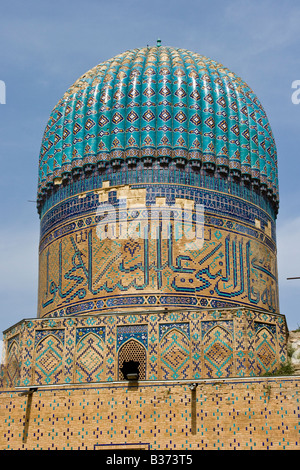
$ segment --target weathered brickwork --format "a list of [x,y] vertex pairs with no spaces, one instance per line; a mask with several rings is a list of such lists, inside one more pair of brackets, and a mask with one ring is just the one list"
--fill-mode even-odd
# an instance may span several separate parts
[[196,390],[191,390],[192,382],[145,382],[130,386],[126,383],[50,387],[40,388],[31,394],[20,395],[21,390],[0,392],[0,449],[109,449],[132,448],[155,449],[230,449],[253,450],[263,449],[284,450],[299,448],[300,412],[299,393],[300,381],[299,377],[254,378],[196,381]]

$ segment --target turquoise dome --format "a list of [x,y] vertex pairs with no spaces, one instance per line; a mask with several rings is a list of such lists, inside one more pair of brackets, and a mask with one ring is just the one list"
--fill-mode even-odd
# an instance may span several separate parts
[[162,165],[173,163],[182,167],[189,165],[193,170],[202,169],[219,173],[226,177],[230,175],[246,180],[263,190],[274,203],[278,204],[278,187],[276,146],[266,114],[257,97],[246,83],[222,65],[199,54],[182,49],[161,46],[145,47],[127,51],[96,66],[80,77],[68,90],[53,109],[44,133],[41,147],[39,167],[38,198],[42,198],[55,184],[67,180],[78,172],[86,172],[109,165],[116,168],[143,160],[145,164],[156,160]]

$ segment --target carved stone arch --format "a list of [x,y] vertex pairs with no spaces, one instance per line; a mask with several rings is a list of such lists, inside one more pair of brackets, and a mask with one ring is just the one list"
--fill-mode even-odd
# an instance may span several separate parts
[[186,379],[190,378],[190,342],[186,335],[179,329],[174,327],[163,335],[160,341],[160,362],[161,378],[166,380],[171,379]]
[[276,367],[277,363],[276,344],[276,340],[270,329],[266,327],[262,327],[256,332],[255,339],[255,349],[256,355],[257,373],[259,374],[273,371]]
[[52,334],[43,337],[36,345],[35,352],[34,383],[39,385],[48,384],[55,384],[63,382],[63,353],[64,347],[62,342],[59,337]]
[[104,380],[105,376],[105,343],[95,332],[89,332],[79,340],[76,346],[75,360],[74,381],[78,383],[91,382],[96,382]]
[[219,325],[217,325],[207,331],[203,338],[203,365],[204,377],[229,377],[234,374],[233,339],[232,334],[227,329]]
[[138,341],[134,339],[131,339],[127,341],[120,347],[118,355],[118,380],[126,380],[122,371],[124,364],[130,362],[128,361],[138,362],[138,380],[146,380],[146,359],[147,355],[145,347]]

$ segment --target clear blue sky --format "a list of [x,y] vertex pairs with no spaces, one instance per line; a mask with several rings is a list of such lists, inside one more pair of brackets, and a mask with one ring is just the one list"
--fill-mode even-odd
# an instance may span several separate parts
[[175,0],[111,0],[60,1],[28,0],[11,0],[1,3],[0,20],[0,79],[6,84],[6,104],[0,104],[0,156],[1,160],[0,207],[1,214],[0,237],[0,333],[22,319],[36,317],[38,277],[38,255],[39,221],[35,204],[36,194],[39,150],[44,129],[52,109],[70,85],[80,76],[95,65],[129,49],[155,44],[160,37],[163,45],[185,48],[209,57],[223,64],[247,82],[257,95],[267,112],[277,145],[279,165],[280,207],[277,225],[279,282],[281,313],[285,314],[289,330],[299,327],[300,280],[286,281],[287,277],[300,276],[300,106],[292,103],[292,82],[300,79],[300,1],[242,0],[190,0],[186,2]]

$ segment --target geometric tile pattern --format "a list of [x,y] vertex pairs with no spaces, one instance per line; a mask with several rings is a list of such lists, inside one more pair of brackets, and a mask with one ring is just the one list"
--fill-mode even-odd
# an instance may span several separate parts
[[234,171],[249,175],[257,181],[258,185],[265,186],[274,198],[278,197],[276,148],[272,132],[264,109],[256,96],[246,83],[222,65],[206,57],[184,49],[160,46],[153,46],[127,51],[91,69],[76,81],[54,108],[46,127],[41,147],[39,167],[39,197],[45,187],[49,188],[55,179],[87,167],[103,163],[122,163],[131,160],[146,158],[178,159],[182,162],[194,162],[213,165],[223,170]]
[[276,333],[276,329],[272,324],[271,329],[269,324],[260,324],[258,329],[256,327],[255,343],[256,351],[256,355],[258,367],[261,373],[268,372],[272,371],[276,365],[276,340],[274,336]]
[[167,331],[160,342],[160,355],[162,379],[168,380],[169,379],[185,379],[189,378],[189,372],[190,364],[189,366],[190,354],[190,342],[179,326],[177,329],[175,324],[172,328]]
[[23,386],[62,383],[82,383],[109,382],[121,380],[120,368],[125,360],[138,360],[140,364],[140,380],[166,380],[256,376],[277,368],[287,360],[286,341],[286,325],[284,316],[277,314],[268,314],[258,310],[241,308],[216,310],[192,309],[162,310],[146,314],[138,311],[119,314],[105,313],[94,315],[80,315],[72,317],[44,318],[21,322],[4,333],[4,343],[10,347],[4,349],[10,351],[5,361],[7,372],[0,377],[0,387],[8,387],[13,381]]
[[44,332],[43,338],[38,342],[35,351],[34,383],[41,385],[44,384],[55,384],[63,381],[63,370],[62,366],[63,360],[63,344],[58,334],[50,332]]
[[13,388],[19,384],[20,372],[20,353],[19,346],[18,337],[17,337],[11,341],[8,346],[8,353],[6,375],[7,386]]
[[97,331],[95,327],[95,332],[90,328],[87,332],[81,330],[76,334],[83,335],[76,345],[76,358],[74,376],[75,382],[85,382],[100,381],[104,379],[105,373],[104,369],[105,367],[105,347],[104,338],[99,336],[99,332],[103,334],[102,328]]
[[208,377],[228,377],[232,376],[233,370],[233,338],[232,333],[222,326],[221,327],[222,322],[212,322],[211,329],[206,332],[203,338],[204,362],[204,374]]
[[147,325],[131,325],[129,326],[118,326],[117,329],[117,349],[118,349],[126,342],[133,338],[141,343],[147,350],[147,340],[148,336],[147,331]]

